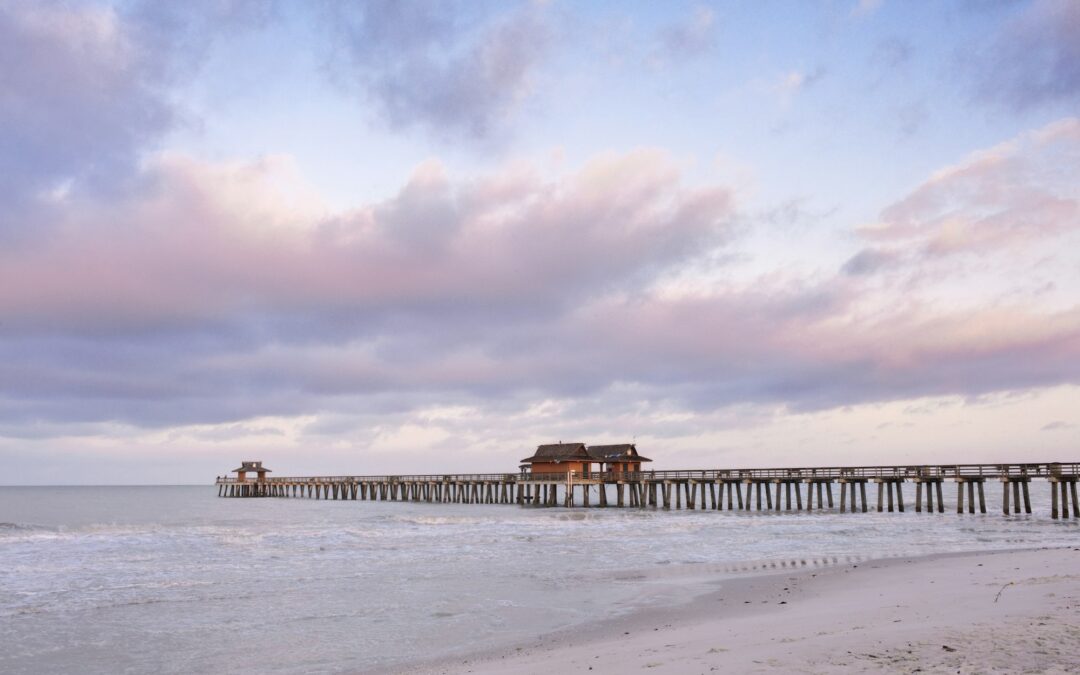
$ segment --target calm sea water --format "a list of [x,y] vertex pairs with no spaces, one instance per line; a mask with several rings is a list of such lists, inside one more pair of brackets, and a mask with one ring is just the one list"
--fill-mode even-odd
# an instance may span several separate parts
[[1080,529],[1074,521],[1050,521],[1047,485],[1033,485],[1034,516],[1002,517],[996,489],[986,516],[906,514],[777,514],[520,508],[515,506],[447,505],[266,499],[218,499],[212,487],[0,487],[0,673],[232,672],[354,672],[491,647],[658,603],[680,603],[726,576],[897,555],[1077,544]]

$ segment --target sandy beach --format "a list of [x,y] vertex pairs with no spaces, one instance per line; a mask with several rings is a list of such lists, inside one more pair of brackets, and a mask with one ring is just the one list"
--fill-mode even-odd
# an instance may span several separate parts
[[583,630],[543,637],[535,643],[419,668],[418,673],[514,674],[584,672],[611,673],[637,671],[677,674],[719,672],[948,672],[953,673],[1020,672],[1059,673],[1080,671],[1080,547],[1069,548],[892,559],[724,581],[718,591],[700,597],[688,606],[646,611]]

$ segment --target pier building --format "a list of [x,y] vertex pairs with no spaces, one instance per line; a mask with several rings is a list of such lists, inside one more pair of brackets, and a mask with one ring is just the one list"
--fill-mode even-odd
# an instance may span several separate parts
[[261,483],[265,483],[267,478],[266,474],[272,472],[270,469],[263,467],[262,461],[242,461],[241,466],[229,473],[237,473],[237,483],[247,483],[247,473],[254,473],[256,477],[254,482]]
[[635,444],[617,444],[613,445],[596,445],[587,447],[589,454],[599,466],[600,472],[621,473],[637,473],[641,471],[643,462],[653,462],[649,458],[639,455]]
[[580,476],[588,476],[591,471],[591,465],[595,461],[583,442],[539,445],[532,456],[520,460],[520,467],[523,473],[528,472],[534,474],[564,474],[568,472],[574,472]]

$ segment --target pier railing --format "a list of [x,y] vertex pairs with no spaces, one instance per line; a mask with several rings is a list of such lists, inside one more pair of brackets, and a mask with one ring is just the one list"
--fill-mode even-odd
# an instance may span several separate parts
[[[361,475],[285,477],[267,477],[262,482],[268,484],[333,484],[362,482],[366,483],[459,482],[486,482],[490,481],[509,482],[521,479],[521,474],[507,473],[491,473],[487,474],[428,474],[406,475]],[[217,484],[234,484],[239,481],[234,477],[218,477]],[[251,483],[256,481],[249,477],[245,482]],[[560,475],[565,481],[566,473]]]
[[[271,484],[323,484],[363,482],[388,483],[432,482],[563,482],[569,480],[598,482],[688,480],[712,481],[890,479],[1040,478],[1080,476],[1080,463],[1014,463],[1010,464],[962,464],[858,466],[677,470],[656,470],[633,472],[574,472],[366,475],[286,477],[267,477],[263,482]],[[220,477],[216,484],[233,484],[238,482],[235,477]]]
[[[1022,478],[1026,477],[1039,478],[1080,475],[1080,463],[1022,463],[1018,464],[960,464],[779,468],[717,469],[691,470],[666,470],[631,472],[605,472],[573,473],[573,480],[582,480],[604,482],[634,481],[693,480],[714,481],[777,480],[906,479]],[[567,480],[567,472],[555,473],[531,473],[520,475],[519,480],[540,482],[563,481]]]
[[[1080,463],[1015,463],[1003,464],[878,465],[872,466],[671,470],[654,470],[634,472],[565,472],[371,475],[310,476],[296,477],[268,477],[262,482],[272,484],[316,484],[366,482],[388,483],[431,482],[562,482],[569,480],[598,482],[688,480],[711,481],[888,479],[1040,478],[1080,476]],[[217,484],[233,484],[240,481],[232,477],[218,477]],[[250,478],[245,482],[255,482]]]

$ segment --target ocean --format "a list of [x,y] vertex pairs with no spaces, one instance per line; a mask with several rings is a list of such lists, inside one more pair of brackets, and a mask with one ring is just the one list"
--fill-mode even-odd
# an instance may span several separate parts
[[214,487],[3,487],[0,496],[0,673],[82,673],[361,672],[489,649],[657,605],[682,603],[734,576],[838,564],[894,556],[1076,544],[1080,528],[1074,520],[1050,520],[1048,485],[1032,483],[1033,516],[1001,516],[997,483],[988,483],[988,515],[915,514],[908,493],[908,513],[780,513],[538,508],[511,506],[277,499],[218,499]]

